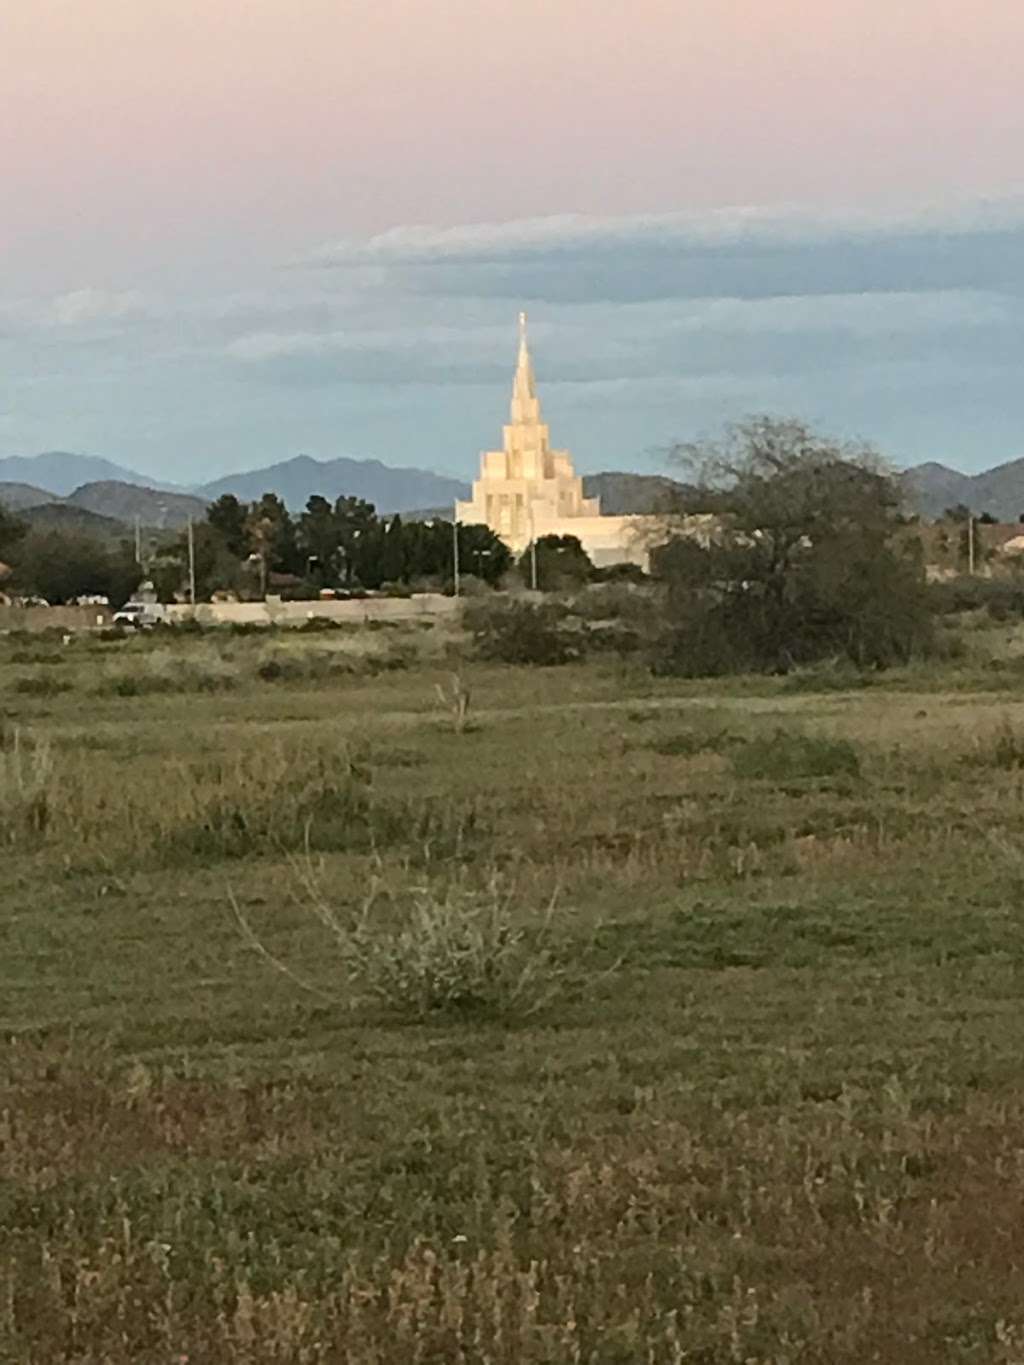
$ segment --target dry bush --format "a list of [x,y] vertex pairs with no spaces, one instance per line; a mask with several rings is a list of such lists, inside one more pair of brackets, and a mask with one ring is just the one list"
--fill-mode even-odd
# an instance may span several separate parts
[[185,652],[168,648],[156,648],[132,658],[131,663],[107,670],[96,683],[93,690],[98,695],[129,697],[157,694],[217,692],[233,688],[237,684],[239,676],[237,667],[213,648]]
[[308,908],[331,938],[344,993],[333,993],[302,978],[266,948],[234,898],[231,903],[247,941],[269,963],[304,988],[324,997],[375,1003],[398,1015],[415,1019],[438,1016],[530,1018],[551,1001],[564,981],[564,971],[556,962],[550,944],[552,902],[543,915],[525,918],[514,911],[515,896],[494,879],[481,891],[456,882],[443,887],[419,886],[393,892],[378,884],[355,906],[337,906],[324,892],[321,878],[308,859],[295,867]]

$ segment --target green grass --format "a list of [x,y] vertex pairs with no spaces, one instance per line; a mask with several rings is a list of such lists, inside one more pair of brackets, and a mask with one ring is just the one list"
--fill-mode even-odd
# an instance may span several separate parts
[[[1,642],[0,1177],[0,1360],[16,1362],[547,1362],[1014,1362],[1024,1350],[1020,1172],[1024,846],[1020,752],[1024,699],[964,684],[964,673],[877,675],[869,688],[795,690],[783,678],[674,683],[617,663],[529,670],[465,664],[475,727],[457,735],[435,696],[456,643],[433,632],[74,642],[60,651],[66,693],[7,686],[25,673],[25,641]],[[417,924],[386,907],[488,897],[497,886],[504,911],[482,946],[442,918],[438,939],[445,972],[467,952],[481,997],[511,943],[516,973],[538,943],[529,1008],[414,1007],[372,955],[352,972],[318,895],[345,930],[379,901],[382,953],[404,953]],[[113,694],[100,685],[111,675],[199,677],[227,668],[233,686]],[[403,666],[348,665],[380,641]],[[265,681],[259,666],[280,654],[289,664]]]

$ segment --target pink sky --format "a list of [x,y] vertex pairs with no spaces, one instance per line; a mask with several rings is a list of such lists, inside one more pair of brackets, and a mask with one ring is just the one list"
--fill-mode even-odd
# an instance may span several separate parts
[[735,203],[839,202],[1015,188],[1024,176],[1024,99],[1020,87],[1024,8],[1017,0],[699,0],[516,0],[10,0],[0,21],[1,283],[47,275],[61,286],[214,260],[257,260],[404,223],[456,223],[577,210],[605,214]]

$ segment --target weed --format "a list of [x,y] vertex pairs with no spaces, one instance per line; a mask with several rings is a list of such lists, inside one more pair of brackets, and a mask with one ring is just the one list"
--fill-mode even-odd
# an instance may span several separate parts
[[461,734],[467,730],[471,695],[460,674],[454,672],[451,676],[447,685],[437,684],[435,690],[440,706],[448,712],[454,733]]

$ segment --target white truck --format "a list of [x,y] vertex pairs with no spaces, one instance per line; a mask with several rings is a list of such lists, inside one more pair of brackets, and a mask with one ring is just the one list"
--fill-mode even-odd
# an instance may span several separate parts
[[167,609],[163,604],[152,602],[128,601],[113,616],[112,621],[115,626],[130,627],[136,629],[151,629],[160,624],[166,624],[168,618]]

